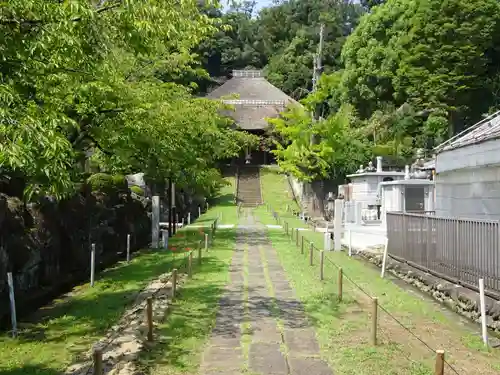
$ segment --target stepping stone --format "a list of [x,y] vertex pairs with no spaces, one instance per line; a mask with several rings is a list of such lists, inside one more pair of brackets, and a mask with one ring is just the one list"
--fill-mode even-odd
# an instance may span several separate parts
[[270,319],[261,320],[257,322],[252,324],[251,332],[253,342],[257,342],[274,343],[281,344],[282,340],[281,332],[279,330],[275,319],[269,318]]
[[249,363],[250,371],[256,372],[262,375],[288,375],[288,367],[284,356],[280,349],[280,344],[274,343],[253,343],[250,347]]
[[284,334],[284,339],[285,343],[292,355],[317,355],[321,352],[318,344],[314,330],[311,328],[305,328],[303,329],[285,329]]
[[333,371],[331,370],[326,362],[318,358],[301,358],[289,357],[288,362],[290,366],[290,375],[333,375]]

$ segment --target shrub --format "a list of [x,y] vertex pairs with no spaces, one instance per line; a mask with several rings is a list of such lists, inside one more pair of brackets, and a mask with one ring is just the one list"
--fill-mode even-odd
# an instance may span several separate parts
[[90,185],[93,192],[104,192],[108,193],[110,192],[125,191],[128,189],[128,185],[126,179],[123,175],[111,175],[104,173],[97,173],[92,175],[87,179],[87,183]]
[[130,191],[131,191],[136,194],[139,195],[144,196],[144,191],[141,187],[134,185],[130,187]]

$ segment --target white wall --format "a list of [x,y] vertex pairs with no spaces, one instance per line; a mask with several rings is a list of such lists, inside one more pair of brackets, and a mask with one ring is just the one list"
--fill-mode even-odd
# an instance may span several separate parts
[[473,168],[496,164],[500,164],[500,138],[488,141],[451,150],[439,153],[436,157],[436,173],[448,172],[468,168]]
[[[500,164],[455,170],[438,173],[436,176],[436,215],[456,217],[486,219],[500,219]],[[500,157],[500,148],[498,151]]]
[[360,177],[352,178],[352,195],[351,199],[362,203],[362,208],[366,208],[370,205],[375,205],[377,201],[378,184],[382,181],[382,177],[374,175],[368,175]]

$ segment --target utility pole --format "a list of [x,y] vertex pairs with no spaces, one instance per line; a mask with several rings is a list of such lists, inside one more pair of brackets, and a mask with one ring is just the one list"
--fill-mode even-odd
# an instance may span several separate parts
[[[315,54],[313,64],[313,76],[312,80],[313,86],[312,92],[315,92],[317,90],[317,86],[322,70],[322,55],[324,35],[324,24],[320,24],[320,37],[318,49],[317,54]],[[316,113],[316,109],[313,109],[311,116],[314,123],[318,118],[318,114]],[[310,145],[315,144],[315,139],[314,134],[311,134]]]
[[323,48],[324,30],[324,24],[320,24],[320,39],[317,53],[314,58],[313,77],[313,92],[316,91],[319,78],[321,74],[322,68],[322,52]]

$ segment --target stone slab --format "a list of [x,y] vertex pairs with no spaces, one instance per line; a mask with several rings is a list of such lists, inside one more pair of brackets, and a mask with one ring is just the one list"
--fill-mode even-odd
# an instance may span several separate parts
[[282,342],[282,338],[281,333],[278,328],[275,319],[268,318],[266,319],[262,319],[255,323],[252,323],[251,331],[252,337],[252,342],[280,343]]
[[280,349],[280,345],[273,343],[252,343],[250,347],[249,364],[250,371],[256,372],[262,375],[288,375],[288,367],[284,356]]
[[285,329],[284,334],[284,340],[289,350],[292,354],[309,355],[319,355],[320,349],[316,337],[314,330],[311,328],[303,328],[299,329]]
[[289,357],[288,361],[290,368],[290,375],[333,375],[333,371],[331,370],[326,362],[318,358],[309,358],[293,357]]

